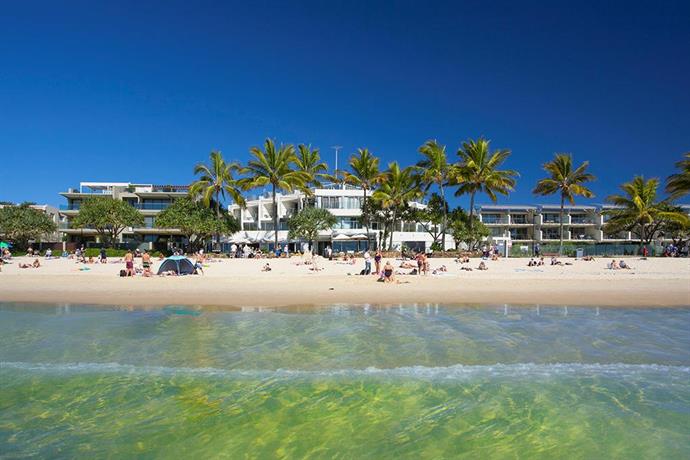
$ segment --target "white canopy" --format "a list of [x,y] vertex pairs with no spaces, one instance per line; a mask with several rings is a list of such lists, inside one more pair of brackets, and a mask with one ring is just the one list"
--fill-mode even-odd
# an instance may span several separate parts
[[331,239],[335,241],[347,240],[351,239],[350,237],[344,234],[338,234]]
[[367,236],[363,234],[357,234],[352,236],[349,238],[359,240],[363,240],[367,239]]

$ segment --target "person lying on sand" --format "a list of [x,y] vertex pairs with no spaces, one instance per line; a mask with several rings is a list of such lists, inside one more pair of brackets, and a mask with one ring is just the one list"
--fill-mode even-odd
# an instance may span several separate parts
[[169,270],[167,271],[161,272],[159,276],[178,276],[178,273],[174,270]]
[[580,260],[587,261],[593,261],[595,260],[593,256],[585,256]]
[[483,260],[482,260],[477,268],[478,270],[482,270],[483,271],[488,270],[488,268]]
[[26,268],[40,268],[41,266],[39,259],[35,259],[32,264],[19,264],[19,268],[25,269]]
[[263,267],[261,271],[263,272],[267,272],[272,270],[269,263],[266,263]]
[[474,270],[470,267],[461,267],[460,270],[465,271],[472,271]]
[[555,257],[553,257],[552,256],[550,265],[562,265],[564,264]]
[[405,261],[403,261],[399,266],[399,268],[409,269],[418,267],[416,266],[418,265]]

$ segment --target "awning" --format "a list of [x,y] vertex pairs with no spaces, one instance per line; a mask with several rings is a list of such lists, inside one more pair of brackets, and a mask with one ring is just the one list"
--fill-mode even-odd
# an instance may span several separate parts
[[338,234],[331,239],[335,241],[349,240],[351,239],[350,237],[344,234]]

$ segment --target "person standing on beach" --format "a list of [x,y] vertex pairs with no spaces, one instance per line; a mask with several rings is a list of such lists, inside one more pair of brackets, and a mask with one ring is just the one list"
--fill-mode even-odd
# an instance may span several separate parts
[[368,250],[364,252],[364,257],[365,265],[364,274],[367,275],[371,274],[371,257],[369,252]]
[[149,253],[145,250],[143,251],[142,258],[143,274],[148,277],[152,275],[151,270],[151,257]]
[[381,265],[382,255],[380,250],[377,250],[374,258],[376,273],[379,274],[381,273]]
[[534,253],[535,257],[539,258],[540,256],[540,244],[538,243],[536,243],[534,247]]
[[134,276],[134,265],[133,261],[134,257],[132,251],[128,250],[124,258],[124,259],[126,266],[125,271],[126,269],[126,276]]

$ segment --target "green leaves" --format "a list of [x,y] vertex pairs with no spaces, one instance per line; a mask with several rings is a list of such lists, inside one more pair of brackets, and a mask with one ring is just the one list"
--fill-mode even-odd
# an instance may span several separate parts
[[71,222],[75,228],[90,228],[95,229],[108,244],[112,244],[118,236],[125,228],[141,226],[144,224],[144,219],[142,214],[136,209],[126,202],[108,197],[89,197],[83,201],[80,207],[79,213]]
[[221,233],[230,234],[237,232],[240,228],[238,222],[224,210],[221,211],[221,215],[217,216],[213,211],[190,197],[187,197],[177,200],[170,206],[159,213],[156,218],[155,223],[157,228],[178,229],[191,241],[200,242],[207,239],[213,235]]
[[564,153],[556,153],[553,160],[543,165],[543,169],[551,176],[540,180],[534,188],[533,193],[539,195],[548,195],[560,193],[563,199],[574,205],[574,196],[582,196],[586,198],[590,198],[594,196],[593,192],[583,184],[596,180],[595,176],[587,172],[589,162],[585,161],[577,168],[573,171],[572,162],[572,155]]
[[645,180],[643,176],[635,176],[632,181],[625,183],[620,187],[624,194],[614,195],[607,197],[606,201],[617,207],[605,210],[604,214],[610,217],[605,226],[606,233],[613,233],[624,230],[636,232],[642,242],[650,242],[658,228],[665,223],[674,222],[684,226],[690,224],[688,217],[681,209],[671,207],[666,203],[657,201],[657,191],[659,184],[659,180],[655,178]]
[[24,204],[17,206],[9,204],[0,209],[0,234],[5,238],[13,241],[21,248],[25,248],[29,240],[36,240],[45,234],[52,233],[58,228],[49,216],[39,210],[31,208],[28,204]]
[[214,199],[216,212],[218,215],[221,203],[219,198],[228,196],[235,202],[243,206],[245,202],[244,198],[241,193],[238,182],[234,177],[233,173],[239,171],[240,167],[237,163],[226,163],[220,151],[212,151],[210,154],[210,165],[206,165],[202,163],[197,164],[194,169],[194,174],[200,176],[198,180],[192,183],[190,190],[190,194],[194,197],[199,197],[204,205],[210,207]]
[[506,195],[513,190],[516,183],[515,178],[520,175],[515,170],[502,170],[498,169],[510,154],[510,150],[504,149],[490,151],[490,141],[483,138],[476,140],[469,140],[463,143],[457,154],[461,161],[452,168],[452,184],[457,185],[456,196],[470,193],[483,192],[487,194],[492,201],[496,202],[496,193]]
[[676,163],[676,167],[680,170],[677,174],[670,175],[667,180],[666,191],[670,194],[672,198],[678,198],[690,193],[690,151],[684,155],[684,159]]
[[336,225],[337,221],[335,216],[325,209],[317,208],[307,207],[289,219],[288,224],[289,231],[288,238],[293,239],[303,239],[311,243],[316,240],[320,231],[325,231],[329,230]]

